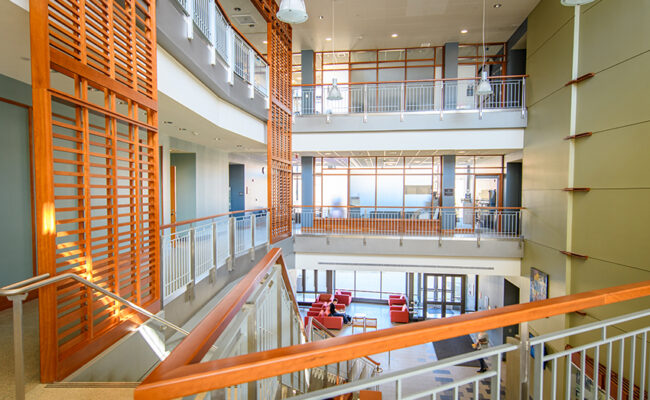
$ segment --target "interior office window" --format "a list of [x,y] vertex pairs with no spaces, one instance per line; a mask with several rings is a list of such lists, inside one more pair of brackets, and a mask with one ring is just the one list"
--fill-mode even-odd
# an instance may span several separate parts
[[402,272],[385,271],[381,273],[381,285],[382,289],[381,298],[387,300],[391,294],[406,294],[406,273]]
[[373,299],[380,299],[381,289],[381,275],[379,271],[356,271],[356,297],[360,298]]
[[304,270],[304,281],[305,283],[304,288],[304,292],[307,293],[311,293],[315,292],[315,271],[313,270]]
[[327,282],[327,270],[318,270],[316,271],[317,275],[317,288],[316,292],[320,294],[321,293],[328,293]]
[[334,275],[335,282],[334,283],[334,289],[339,289],[353,292],[353,297],[357,297],[354,293],[355,287],[355,271],[337,270]]
[[373,175],[351,175],[349,180],[350,184],[349,194],[350,218],[361,217],[367,218],[375,206],[375,177],[373,172]]
[[404,175],[379,175],[377,178],[377,210],[383,214],[387,219],[393,214],[397,217],[402,210],[400,209],[403,205],[404,187]]

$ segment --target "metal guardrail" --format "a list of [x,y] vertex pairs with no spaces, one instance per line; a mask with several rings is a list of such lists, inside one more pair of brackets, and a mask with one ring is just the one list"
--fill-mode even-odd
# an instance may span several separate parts
[[189,335],[189,332],[133,303],[85,279],[78,275],[70,273],[67,273],[51,277],[47,274],[39,275],[11,285],[0,288],[0,296],[5,296],[12,302],[13,312],[13,330],[15,375],[16,399],[21,400],[25,399],[24,357],[23,350],[23,302],[26,298],[28,293],[34,290],[59,282],[67,280],[74,280],[82,284],[151,319],[184,335]]
[[187,26],[187,35],[189,39],[193,39],[194,25],[210,44],[212,57],[211,63],[216,64],[218,56],[229,70],[228,81],[233,83],[233,75],[237,75],[250,85],[249,97],[253,98],[255,90],[268,100],[269,76],[269,67],[265,60],[251,47],[243,36],[230,24],[228,19],[213,0],[176,0],[184,14]]
[[266,210],[260,210],[253,212],[245,212],[241,215],[232,216],[224,215],[208,220],[199,221],[196,225],[192,224],[183,225],[189,228],[173,232],[169,227],[162,230],[161,237],[163,303],[166,304],[187,291],[188,285],[194,285],[209,276],[215,270],[229,264],[232,256],[239,256],[251,251],[260,246],[268,243],[268,214]]
[[478,240],[485,239],[521,239],[521,208],[479,207],[401,207],[313,206],[294,207],[293,221],[295,233],[301,235],[350,235],[416,237],[427,237],[440,240],[444,238],[470,238]]
[[480,96],[475,92],[479,82],[478,78],[437,80],[356,83],[342,83],[337,85],[342,97],[339,101],[326,99],[332,85],[293,85],[293,115],[363,114],[365,119],[368,114],[383,113],[440,113],[441,117],[446,112],[473,111],[478,112],[480,117],[486,110],[520,110],[524,118],[526,111],[525,92],[526,76],[511,76],[509,77],[490,77],[490,84],[492,88],[492,95]]

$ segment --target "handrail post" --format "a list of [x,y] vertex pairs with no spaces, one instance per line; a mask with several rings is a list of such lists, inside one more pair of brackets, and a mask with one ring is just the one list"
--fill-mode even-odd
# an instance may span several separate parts
[[444,81],[442,80],[440,81],[441,85],[441,92],[440,111],[440,119],[442,122],[443,118],[445,105],[445,88]]
[[216,3],[211,2],[208,8],[208,23],[210,31],[210,36],[209,40],[210,42],[209,46],[210,54],[210,65],[216,65],[216,11]]
[[526,112],[526,78],[525,76],[521,78],[522,80],[522,84],[521,97],[522,95],[521,104],[522,104],[521,109],[521,119],[525,118]]
[[[544,344],[540,343],[535,345],[534,346],[535,357],[534,360],[534,386],[532,396],[533,400],[543,400],[543,376],[544,372],[543,365],[543,350]],[[570,385],[570,382],[565,383]]]
[[406,86],[405,88],[406,83],[402,82],[400,86],[400,122],[404,122],[405,104]]
[[235,217],[229,217],[229,253],[230,253],[227,261],[227,265],[228,271],[232,271],[233,269],[235,254],[235,229],[236,225],[235,221]]
[[25,400],[25,394],[24,362],[23,345],[23,301],[27,298],[27,293],[7,297],[12,302],[13,314],[13,340],[14,344],[15,392],[17,400]]
[[255,258],[255,236],[256,222],[256,218],[254,213],[253,212],[250,216],[251,232],[251,244],[250,253],[252,262]]
[[255,90],[254,88],[255,84],[255,53],[253,49],[249,47],[248,52],[249,74],[249,98],[253,99]]
[[232,27],[228,25],[226,31],[226,46],[227,62],[228,66],[227,71],[227,81],[230,85],[234,85],[234,62],[235,64],[234,55],[234,33]]
[[364,84],[363,87],[363,123],[367,122],[368,116],[368,89],[367,84]]
[[194,36],[193,33],[194,29],[193,28],[193,24],[194,4],[194,0],[187,0],[187,5],[186,10],[188,14],[185,18],[186,24],[186,33],[188,40],[192,40]]

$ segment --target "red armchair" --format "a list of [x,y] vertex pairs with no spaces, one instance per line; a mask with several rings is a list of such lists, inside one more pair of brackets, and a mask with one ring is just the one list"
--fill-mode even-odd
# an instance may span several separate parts
[[409,310],[406,304],[399,306],[390,306],[390,318],[391,322],[408,323],[409,321]]
[[332,295],[330,294],[320,294],[318,297],[317,302],[329,303],[332,299]]
[[348,306],[350,305],[352,296],[352,293],[348,291],[343,291],[339,289],[337,289],[334,296],[338,301],[340,305],[341,304]]
[[389,306],[403,305],[407,304],[406,297],[405,295],[389,295],[389,299],[388,302]]

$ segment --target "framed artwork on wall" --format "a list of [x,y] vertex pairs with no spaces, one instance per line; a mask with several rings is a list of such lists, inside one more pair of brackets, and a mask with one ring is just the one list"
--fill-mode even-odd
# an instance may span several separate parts
[[531,302],[540,300],[544,300],[548,298],[548,275],[545,273],[535,268],[531,268],[530,279],[530,300]]

